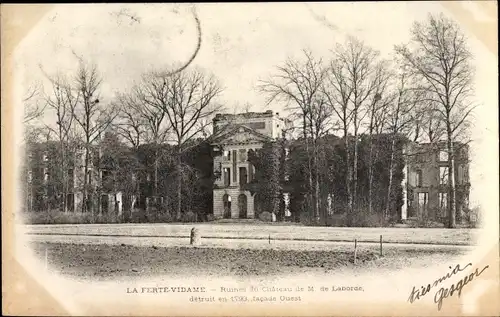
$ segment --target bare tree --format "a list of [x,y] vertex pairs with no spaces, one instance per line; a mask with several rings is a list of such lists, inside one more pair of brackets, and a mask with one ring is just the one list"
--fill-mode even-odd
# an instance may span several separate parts
[[23,135],[24,146],[29,146],[33,144],[40,136],[41,128],[37,121],[43,114],[46,105],[43,103],[41,103],[41,95],[42,91],[40,84],[34,84],[29,86],[22,98],[23,113],[23,117],[22,121],[24,130]]
[[457,210],[456,203],[455,168],[455,144],[457,136],[468,126],[468,120],[474,108],[471,103],[471,98],[473,94],[473,76],[474,70],[470,62],[472,57],[467,45],[465,37],[456,23],[442,15],[436,16],[430,15],[425,22],[416,22],[411,30],[412,38],[410,45],[396,46],[396,51],[403,59],[426,84],[423,88],[431,93],[429,99],[434,102],[436,116],[444,123],[448,157],[449,214],[449,221],[448,225],[451,229],[456,226],[456,219]]
[[85,212],[89,210],[94,214],[94,209],[89,197],[90,186],[89,181],[92,179],[90,167],[94,161],[92,158],[93,144],[100,139],[103,133],[111,124],[116,117],[118,112],[115,104],[106,105],[100,102],[99,97],[99,91],[102,81],[95,64],[87,63],[81,58],[79,58],[79,67],[75,79],[75,91],[77,91],[80,97],[74,112],[74,119],[83,132],[84,154],[83,198],[82,211]]
[[334,55],[330,65],[329,85],[325,90],[325,94],[329,104],[333,110],[341,124],[345,139],[346,151],[349,152],[349,147],[348,134],[351,129],[353,133],[353,157],[351,163],[350,154],[346,154],[347,168],[346,184],[347,188],[347,194],[348,216],[350,220],[354,210],[354,205],[357,200],[357,180],[358,158],[358,138],[362,124],[369,111],[368,103],[371,97],[375,96],[376,81],[373,80],[379,54],[359,40],[353,37],[349,37],[343,45],[338,45],[333,52]]
[[72,142],[74,124],[74,116],[75,108],[79,100],[79,92],[74,93],[72,89],[60,75],[56,79],[52,79],[52,91],[50,95],[46,97],[46,103],[47,107],[55,112],[56,126],[47,125],[48,129],[54,132],[59,143],[60,167],[59,171],[60,175],[59,179],[62,181],[62,210],[67,213],[67,198],[69,191],[69,183],[68,170],[72,165],[69,160],[69,156],[73,148],[70,146],[75,142]]
[[[415,130],[415,126],[418,126],[422,113],[425,113],[426,98],[422,90],[414,88],[418,86],[418,81],[415,83],[415,78],[409,70],[405,67],[401,67],[396,73],[393,89],[389,94],[391,99],[385,110],[387,120],[385,126],[390,135],[391,141],[389,167],[389,179],[384,214],[385,218],[389,216],[391,201],[391,193],[393,185],[394,166],[396,150],[397,135],[410,136]],[[415,153],[408,153],[405,155],[415,155]]]
[[198,126],[201,134],[204,139],[207,139],[211,134],[212,136],[213,128],[213,127],[211,119],[207,118],[202,118],[204,119],[200,119],[199,122]]
[[46,105],[45,103],[41,102],[41,94],[43,93],[40,84],[35,84],[30,86],[23,97],[22,101],[24,106],[24,112],[23,123],[26,124],[30,123],[34,120],[38,118],[43,115]]
[[433,101],[429,101],[428,106],[425,110],[421,112],[419,123],[420,123],[422,131],[420,138],[423,142],[428,142],[432,144],[435,144],[445,136],[445,126],[443,121],[440,117],[440,113],[437,111],[438,107]]
[[143,142],[146,131],[144,120],[141,115],[140,108],[140,103],[136,100],[132,94],[118,94],[115,102],[119,110],[119,114],[115,123],[114,124],[117,134],[123,138],[134,148],[138,148]]
[[206,127],[210,123],[207,119],[213,116],[221,107],[215,103],[215,99],[223,91],[219,83],[213,76],[204,74],[201,70],[193,70],[172,74],[161,72],[154,72],[144,76],[141,91],[142,100],[154,109],[159,110],[164,114],[167,119],[173,135],[173,140],[176,144],[177,148],[177,209],[176,216],[179,220],[182,215],[182,178],[183,170],[182,153],[193,145],[186,145],[191,141],[204,132]]
[[[322,94],[313,100],[312,107],[308,113],[307,119],[308,123],[307,127],[308,129],[308,133],[311,137],[313,148],[313,157],[314,179],[314,186],[315,220],[318,224],[320,220],[320,207],[321,203],[320,188],[320,178],[322,178],[322,174],[319,169],[319,145],[318,141],[331,130],[330,122],[331,116],[331,108],[327,106],[326,100]],[[326,221],[326,213],[325,215],[325,223]]]
[[345,152],[346,172],[345,185],[344,185],[346,192],[346,203],[348,212],[352,212],[353,206],[353,200],[351,188],[352,184],[352,168],[350,151],[349,130],[352,120],[352,114],[350,106],[350,101],[352,93],[352,89],[347,80],[347,71],[337,59],[333,59],[330,63],[327,78],[322,89],[328,105],[330,106],[343,134]]
[[[313,215],[317,223],[320,219],[319,175],[318,166],[318,141],[329,129],[330,110],[322,93],[321,88],[323,85],[328,70],[324,67],[322,59],[315,59],[310,51],[304,50],[303,53],[305,57],[303,61],[288,59],[283,66],[279,66],[275,75],[268,80],[260,82],[259,86],[260,90],[268,95],[268,105],[274,101],[282,101],[286,102],[287,108],[302,122],[302,132],[306,146],[306,150],[308,159],[308,167],[309,199],[313,204]],[[310,142],[312,146],[312,151],[310,148]]]
[[386,61],[382,61],[376,65],[372,80],[374,89],[368,109],[369,120],[368,127],[369,143],[368,174],[368,212],[370,215],[373,211],[373,163],[374,158],[373,147],[373,134],[379,132],[381,128],[383,128],[385,117],[386,119],[386,110],[392,98],[387,93],[390,78],[392,74],[389,69],[389,63]]
[[159,185],[159,177],[158,173],[159,169],[159,161],[163,154],[160,145],[166,141],[169,131],[169,126],[165,111],[161,108],[151,104],[146,101],[148,95],[155,95],[154,87],[144,84],[135,86],[130,94],[126,95],[123,94],[118,96],[121,107],[120,121],[118,125],[120,134],[124,136],[134,147],[138,147],[141,142],[153,144],[154,148],[154,177],[153,195],[156,203],[158,203]]
[[374,91],[375,85],[371,78],[373,74],[375,61],[379,53],[364,45],[364,43],[354,38],[349,38],[344,48],[339,46],[338,55],[339,59],[347,69],[349,75],[348,82],[352,90],[351,100],[352,104],[352,117],[354,142],[353,163],[353,177],[352,192],[354,204],[357,202],[358,156],[358,141],[359,130],[364,119],[368,112],[365,104]]

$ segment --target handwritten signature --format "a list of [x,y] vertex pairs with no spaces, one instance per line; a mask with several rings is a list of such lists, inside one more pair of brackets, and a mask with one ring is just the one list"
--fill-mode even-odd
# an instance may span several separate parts
[[[470,282],[488,268],[490,266],[486,265],[480,272],[477,267],[475,271],[461,279],[458,283],[452,284],[448,287],[442,287],[436,292],[434,297],[434,301],[438,306],[438,310],[441,310],[444,299],[452,296],[457,293],[459,298],[463,287]],[[452,269],[451,265],[449,268],[452,270],[442,277],[436,280],[431,284],[430,283],[425,286],[420,286],[420,288],[417,288],[414,286],[408,298],[408,302],[412,303],[418,300],[425,295],[431,291],[431,289],[437,286],[449,278],[458,273],[463,271],[470,266],[472,266],[472,263],[469,263],[463,267],[458,264]]]

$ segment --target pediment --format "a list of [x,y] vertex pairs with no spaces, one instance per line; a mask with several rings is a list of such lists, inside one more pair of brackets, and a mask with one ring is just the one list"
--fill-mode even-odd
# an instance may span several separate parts
[[237,132],[234,134],[229,135],[225,138],[220,140],[226,143],[243,143],[256,142],[260,142],[265,141],[265,138],[256,135],[248,132]]
[[270,138],[262,134],[247,127],[243,126],[238,126],[231,129],[226,130],[213,138],[212,143],[215,144],[223,144],[246,143],[257,143],[268,141],[270,140]]

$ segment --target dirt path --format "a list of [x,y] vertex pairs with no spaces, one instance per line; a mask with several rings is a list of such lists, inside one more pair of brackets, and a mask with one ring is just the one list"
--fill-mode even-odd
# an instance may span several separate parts
[[[209,248],[244,249],[263,250],[267,249],[282,250],[286,250],[335,251],[352,251],[354,247],[354,241],[298,241],[258,239],[202,238],[200,247]],[[51,234],[49,235],[25,235],[28,241],[38,242],[61,243],[88,244],[92,245],[99,244],[118,245],[125,244],[130,246],[163,247],[172,247],[189,246],[189,238],[175,237],[152,237],[144,236],[140,237],[126,236],[96,236],[74,235],[63,235]],[[468,250],[473,248],[472,246],[450,245],[422,244],[392,243],[388,242],[383,242],[383,249],[419,250]],[[375,252],[379,252],[380,246],[379,242],[358,242],[357,246],[359,250],[371,250]]]

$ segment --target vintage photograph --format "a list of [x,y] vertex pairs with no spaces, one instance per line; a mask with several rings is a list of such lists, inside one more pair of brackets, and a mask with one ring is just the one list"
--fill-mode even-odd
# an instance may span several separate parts
[[[466,291],[481,280],[498,283],[498,140],[497,45],[475,29],[475,21],[496,25],[496,2],[397,2],[279,3],[115,4],[55,5],[46,7],[12,53],[13,89],[12,102],[18,113],[16,168],[15,237],[20,264],[39,268],[35,276],[52,276],[53,285],[62,285],[72,307],[70,314],[124,314],[126,305],[136,301],[155,301],[180,306],[167,314],[263,314],[253,307],[271,305],[267,314],[306,315],[306,306],[320,299],[315,315],[351,314],[364,308],[352,306],[333,311],[333,302],[378,300],[387,285],[387,298],[412,313],[478,314],[475,304],[463,304]],[[483,263],[483,252],[497,243],[496,262]],[[138,315],[152,311],[153,305],[142,309],[136,305],[129,313]],[[101,311],[96,303],[106,303],[107,295],[118,298]],[[388,306],[373,306],[390,313]],[[497,230],[484,238],[494,225]]]

